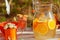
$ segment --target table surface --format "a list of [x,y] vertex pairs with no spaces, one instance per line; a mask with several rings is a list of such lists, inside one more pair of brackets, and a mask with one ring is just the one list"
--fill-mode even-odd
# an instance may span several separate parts
[[[34,36],[32,31],[27,31],[23,32],[22,38],[24,39],[22,40],[35,40]],[[51,39],[52,40],[58,40],[56,39],[60,38],[60,30],[58,30],[57,29],[55,38]],[[17,32],[17,40],[21,40],[21,32]],[[4,40],[2,36],[1,37],[1,32],[0,34],[0,40]],[[49,38],[49,40],[50,40],[50,39]]]

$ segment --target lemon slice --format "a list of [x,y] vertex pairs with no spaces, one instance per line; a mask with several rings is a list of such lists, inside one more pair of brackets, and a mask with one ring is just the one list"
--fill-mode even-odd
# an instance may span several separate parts
[[49,32],[48,31],[47,23],[42,22],[44,23],[40,22],[42,23],[37,24],[37,26],[34,31],[37,33],[42,34],[40,35],[45,35]]
[[54,30],[56,25],[56,23],[54,19],[50,19],[48,22],[48,25],[49,29]]

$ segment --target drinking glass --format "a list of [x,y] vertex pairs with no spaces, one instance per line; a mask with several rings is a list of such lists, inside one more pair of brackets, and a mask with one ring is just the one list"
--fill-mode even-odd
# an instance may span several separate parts
[[14,29],[8,29],[4,30],[4,34],[6,34],[4,36],[5,40],[17,40],[16,29],[12,28]]
[[21,40],[23,40],[23,37],[22,39],[23,35],[23,32],[26,27],[27,23],[27,15],[17,14],[17,16],[18,28],[20,28],[21,36]]

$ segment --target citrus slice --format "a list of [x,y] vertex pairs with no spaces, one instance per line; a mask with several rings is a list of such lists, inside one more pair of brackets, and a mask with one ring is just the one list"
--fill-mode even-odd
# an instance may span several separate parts
[[46,35],[48,32],[48,30],[47,23],[42,22],[38,24],[37,25],[37,26],[34,31],[42,35]]
[[35,22],[36,22],[40,19],[36,18],[32,21]]
[[33,27],[34,29],[37,25],[37,23],[38,19],[36,17],[33,21]]
[[54,30],[56,25],[56,23],[54,19],[50,19],[48,22],[48,25],[49,29]]

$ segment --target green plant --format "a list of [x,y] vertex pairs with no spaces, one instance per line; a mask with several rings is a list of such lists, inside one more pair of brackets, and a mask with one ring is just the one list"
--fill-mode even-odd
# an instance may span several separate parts
[[2,22],[6,21],[6,18],[5,17],[1,17],[0,20],[0,22]]

